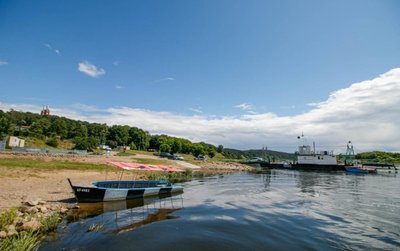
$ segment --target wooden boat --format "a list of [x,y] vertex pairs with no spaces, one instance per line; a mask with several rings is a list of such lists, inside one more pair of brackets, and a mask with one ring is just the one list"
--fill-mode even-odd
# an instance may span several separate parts
[[[68,181],[78,202],[92,202],[113,201],[147,197],[148,196],[154,196],[174,193],[183,192],[183,187],[170,184],[167,180],[122,180],[122,172],[119,180],[109,181],[99,181],[86,184],[75,184],[74,186],[68,177]],[[117,166],[125,170],[138,170],[131,167]]]

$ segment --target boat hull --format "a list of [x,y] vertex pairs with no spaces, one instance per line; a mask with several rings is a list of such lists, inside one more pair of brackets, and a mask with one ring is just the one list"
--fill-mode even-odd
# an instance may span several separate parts
[[371,173],[377,173],[376,169],[371,169],[355,167],[345,167],[346,171],[346,172],[357,173],[362,173],[366,174]]
[[305,164],[295,163],[297,164],[292,164],[291,167],[292,169],[297,170],[322,171],[345,171],[345,170],[344,166],[340,165],[329,165],[311,164]]
[[78,202],[93,202],[114,201],[132,199],[141,198],[151,196],[163,195],[167,194],[183,192],[183,186],[174,186],[170,185],[149,187],[144,187],[120,188],[100,187],[93,185],[98,183],[94,182],[93,184],[85,186],[74,185],[70,184],[72,189]]

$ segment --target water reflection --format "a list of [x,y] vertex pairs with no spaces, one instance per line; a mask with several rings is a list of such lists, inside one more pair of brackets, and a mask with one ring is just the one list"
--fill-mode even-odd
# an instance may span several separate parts
[[[142,213],[150,212],[155,208],[163,209],[163,207],[168,207],[166,209],[171,209],[182,208],[183,204],[182,193],[175,193],[173,194],[166,194],[152,197],[148,197],[129,200],[114,201],[93,203],[79,203],[79,209],[74,209],[67,217],[67,222],[69,223],[77,221],[83,219],[97,216],[106,213],[122,211],[128,210],[132,214],[136,207],[143,211]],[[179,200],[178,202],[175,200]]]
[[97,247],[98,250],[109,250],[113,248],[98,245],[97,240],[109,235],[117,236],[152,223],[168,220],[177,219],[178,217],[171,214],[183,209],[183,200],[182,193],[175,193],[154,197],[149,197],[131,200],[99,203],[79,203],[80,208],[74,210],[68,215],[66,224],[58,228],[57,235],[52,239],[48,239],[40,248],[40,250],[91,250],[91,247]]
[[[114,234],[118,234],[124,232],[129,231],[142,226],[159,221],[167,220],[172,219],[176,219],[179,217],[171,215],[170,214],[179,210],[181,209],[174,209],[160,208],[154,213],[148,213],[145,219],[139,219],[139,221],[135,221],[138,220],[134,218],[136,217],[135,213],[131,211],[131,215],[129,216],[128,217],[132,223],[128,225],[121,227],[118,228],[111,231],[110,232]],[[116,222],[118,222],[118,219],[116,219]]]

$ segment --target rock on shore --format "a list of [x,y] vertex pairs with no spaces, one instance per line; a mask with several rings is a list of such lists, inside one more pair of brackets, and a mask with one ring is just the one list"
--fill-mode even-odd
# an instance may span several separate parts
[[[37,232],[41,230],[45,227],[44,225],[47,219],[51,217],[57,217],[55,222],[57,223],[61,221],[63,215],[67,214],[69,208],[60,204],[52,204],[42,201],[38,199],[30,200],[21,202],[21,206],[16,209],[9,209],[8,211],[1,213],[5,215],[7,214],[9,215],[3,217],[10,221],[8,225],[4,226],[0,230],[0,238],[4,238],[16,235],[20,232],[26,231],[27,232]],[[51,223],[54,224],[54,221]]]

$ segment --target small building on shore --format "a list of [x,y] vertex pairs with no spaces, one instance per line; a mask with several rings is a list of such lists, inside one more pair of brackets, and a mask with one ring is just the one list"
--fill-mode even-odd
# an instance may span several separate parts
[[7,146],[10,147],[24,147],[25,145],[25,140],[19,138],[14,136],[9,136],[8,140],[7,141]]
[[130,150],[130,146],[117,146],[117,150],[121,150],[125,151],[126,150]]
[[19,125],[15,127],[15,130],[18,131],[29,131],[31,127],[32,126],[23,125]]

